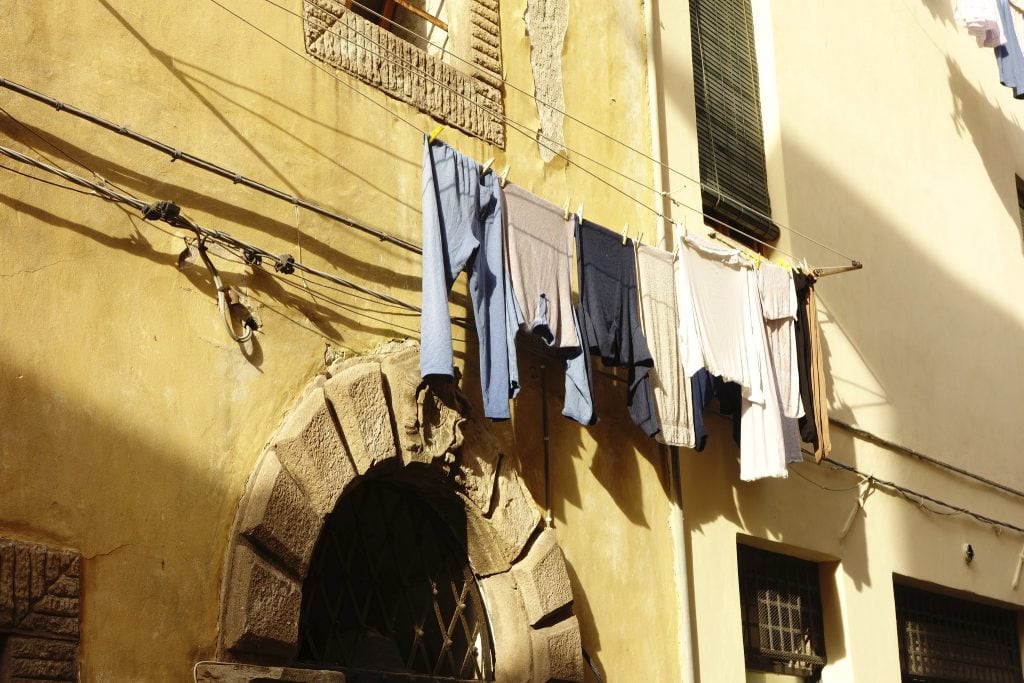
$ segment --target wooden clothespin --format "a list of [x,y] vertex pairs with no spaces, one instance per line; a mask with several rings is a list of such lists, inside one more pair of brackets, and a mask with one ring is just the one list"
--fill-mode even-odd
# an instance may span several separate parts
[[627,222],[624,226],[622,233],[622,245],[625,245],[628,237],[628,232],[629,226]]
[[571,197],[567,197],[562,207],[563,209],[563,216],[564,220],[568,220],[570,216],[570,203]]
[[490,170],[495,158],[491,157],[484,164],[481,168],[480,172],[480,176],[483,177]]
[[499,178],[499,183],[501,187],[505,187],[507,183],[508,177],[510,170],[511,166],[509,163],[505,168],[501,174]]
[[446,127],[445,125],[439,125],[434,128],[430,131],[428,138],[428,143],[432,144]]

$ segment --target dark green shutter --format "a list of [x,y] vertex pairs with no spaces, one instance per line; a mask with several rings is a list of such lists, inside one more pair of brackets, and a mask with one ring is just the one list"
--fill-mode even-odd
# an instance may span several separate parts
[[703,205],[705,212],[763,240],[774,241],[780,236],[777,226],[770,220],[771,208],[768,194],[764,141],[750,0],[690,0],[692,49]]

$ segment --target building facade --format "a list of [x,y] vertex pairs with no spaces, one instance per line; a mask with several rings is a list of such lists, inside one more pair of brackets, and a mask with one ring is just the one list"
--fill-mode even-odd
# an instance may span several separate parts
[[[990,50],[976,47],[947,2],[782,3],[765,0],[666,1],[496,0],[353,2],[335,0],[201,0],[191,3],[14,0],[1,17],[0,330],[0,681],[427,680],[780,681],[1019,680],[1024,481],[1011,432],[1022,401],[1022,199],[1024,136]],[[681,233],[715,232],[769,258],[824,269],[815,285],[832,449],[819,464],[810,453],[783,478],[741,483],[731,422],[709,407],[707,449],[666,448],[637,429],[626,410],[625,374],[594,364],[597,423],[587,428],[563,417],[563,360],[520,333],[518,363],[521,388],[508,422],[484,419],[479,342],[465,275],[450,294],[457,382],[420,381],[419,364],[424,138],[433,136],[496,176],[637,241],[674,251]]]

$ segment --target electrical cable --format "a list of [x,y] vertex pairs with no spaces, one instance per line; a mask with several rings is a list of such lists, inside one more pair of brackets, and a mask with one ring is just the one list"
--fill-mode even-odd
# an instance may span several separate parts
[[925,507],[923,502],[929,502],[960,514],[968,516],[980,522],[994,526],[1004,528],[1024,534],[1024,528],[974,512],[966,508],[952,504],[884,479],[863,472],[852,466],[841,463],[829,457],[825,457],[822,461],[828,463],[834,467],[853,473],[871,482],[875,485],[895,491],[903,497],[911,496],[919,500],[923,508],[930,512],[942,515],[948,514]]
[[[82,187],[88,188],[98,198],[136,208],[149,220],[158,219],[177,227],[185,227],[194,231],[203,242],[212,241],[242,252],[245,263],[256,267],[260,262],[254,259],[254,255],[273,261],[277,270],[285,275],[300,270],[309,274],[413,311],[421,311],[418,307],[328,273],[301,264],[287,255],[278,256],[223,232],[203,227],[182,216],[179,209],[169,201],[147,204],[139,199],[127,196],[98,183],[92,182],[56,167],[43,163],[14,150],[0,146],[0,154],[60,177]],[[963,514],[983,523],[1023,533],[1024,528],[952,504],[884,479],[863,472],[854,467],[827,457],[822,460],[835,468],[853,473],[870,483],[896,492],[905,498],[909,496],[917,499],[922,507],[930,512],[942,515]],[[925,507],[925,501],[952,511],[947,513]],[[804,476],[799,476],[825,490],[832,490]],[[21,174],[41,182],[48,181],[26,174]],[[65,189],[75,189],[55,183],[47,183]],[[223,285],[218,282],[218,293],[223,291]],[[204,254],[205,243],[200,248],[200,253]],[[233,338],[237,337],[228,323]],[[204,255],[208,267],[212,266]],[[614,379],[621,379],[613,375],[608,375]]]
[[[508,118],[504,114],[488,110],[483,105],[434,78],[411,62],[398,61],[383,54],[374,55],[385,62],[396,63],[409,68],[427,80],[461,98],[497,119],[502,119],[509,127],[598,181],[664,220],[672,221],[671,217],[645,203],[577,162],[571,160],[561,151],[543,143],[540,139],[546,136]],[[366,99],[416,130],[421,131],[418,126],[375,101],[351,84],[343,80],[337,75],[268,33],[247,19],[226,7],[217,0],[209,1],[254,30],[306,61],[358,95]],[[703,210],[673,199],[674,205],[691,210],[709,220],[775,251],[799,260],[795,255],[763,240],[730,223],[707,214]],[[564,149],[628,179],[657,194],[656,190],[629,176],[560,143]],[[825,244],[826,248],[850,260],[854,269],[861,268],[861,263]],[[351,43],[356,48],[368,50],[365,46]],[[379,43],[367,37],[368,42],[381,47]],[[340,34],[331,33],[341,38]]]
[[[629,144],[546,101],[511,82],[502,76],[501,81],[505,86],[550,109],[655,164],[669,172],[698,185],[703,189],[712,189],[721,196],[727,198],[736,205],[755,215],[771,221],[777,226],[838,255],[853,261],[849,256],[818,240],[787,225],[781,223],[739,199],[710,186],[701,180],[672,167],[648,153]],[[393,28],[400,29],[411,36],[425,41],[429,44],[442,49],[444,54],[482,74],[489,75],[478,64],[457,55],[431,42],[429,38],[404,25],[392,23]],[[671,196],[675,191],[659,191],[647,188],[666,198],[675,205],[684,208],[692,208]],[[365,12],[382,19],[387,19],[384,15],[357,0],[352,3]],[[303,16],[270,0],[263,1],[299,18]],[[339,20],[341,17],[318,6],[317,7]],[[313,0],[303,0],[303,5],[313,5]]]
[[[255,264],[266,260],[270,261],[279,272],[289,274],[297,270],[374,297],[400,307],[419,312],[418,307],[386,294],[373,290],[341,277],[330,274],[297,262],[289,255],[277,255],[236,238],[225,232],[201,226],[181,214],[157,216],[172,226],[191,229],[200,237],[243,252],[248,263]],[[60,177],[82,187],[89,189],[106,200],[131,206],[146,215],[153,205],[148,204],[139,199],[128,196],[97,183],[92,182],[59,168],[46,164],[7,147],[0,146],[0,154]]]
[[868,431],[834,418],[829,418],[829,422],[860,438],[887,449],[896,451],[938,467],[987,485],[1014,496],[1024,498],[1024,492],[1013,488],[937,459],[892,441],[887,440]]
[[360,231],[418,254],[422,252],[421,247],[384,232],[380,231],[328,209],[232,171],[216,164],[90,113],[24,86],[0,77],[0,86],[14,92],[94,124],[168,155],[172,161],[180,160],[238,184],[306,209]]

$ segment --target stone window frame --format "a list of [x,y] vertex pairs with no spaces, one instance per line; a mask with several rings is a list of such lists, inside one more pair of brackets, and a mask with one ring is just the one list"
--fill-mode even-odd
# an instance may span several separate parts
[[541,526],[541,515],[520,477],[514,459],[505,455],[482,421],[469,413],[468,401],[450,383],[436,387],[420,381],[418,347],[402,343],[376,354],[345,360],[313,381],[255,464],[236,514],[222,589],[217,661],[196,664],[197,682],[274,680],[334,682],[337,673],[293,668],[298,646],[302,588],[323,523],[339,499],[365,478],[409,468],[433,470],[433,485],[444,486],[461,500],[466,514],[468,556],[486,606],[494,648],[496,682],[583,681],[582,642],[565,558],[552,530]]
[[499,0],[465,0],[465,21],[448,21],[455,29],[468,35],[450,35],[456,46],[454,53],[469,63],[463,69],[454,67],[389,31],[345,8],[344,0],[303,0],[303,25],[306,51],[314,58],[347,72],[394,98],[410,104],[440,121],[501,148],[505,143]]

